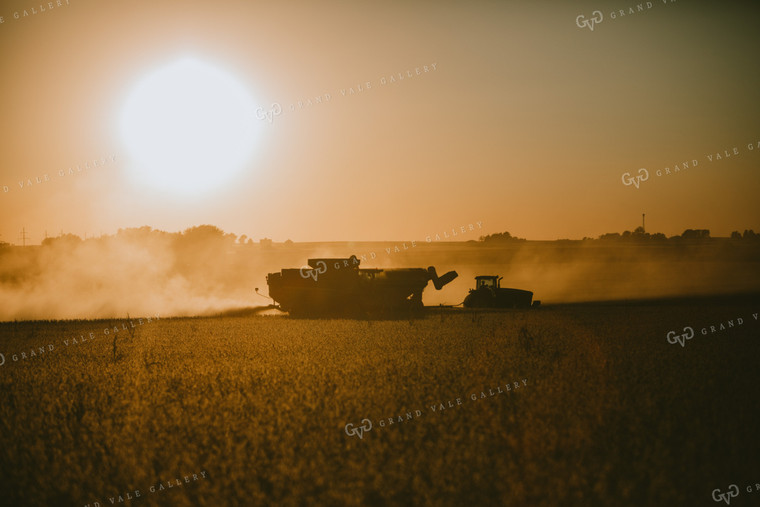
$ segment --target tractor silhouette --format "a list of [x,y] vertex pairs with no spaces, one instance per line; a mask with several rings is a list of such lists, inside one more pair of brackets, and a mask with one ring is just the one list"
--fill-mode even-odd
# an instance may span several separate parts
[[525,290],[510,288],[501,288],[500,283],[502,277],[490,275],[475,276],[476,284],[475,288],[470,290],[463,303],[465,307],[472,308],[526,308],[540,305],[540,301],[532,302],[533,292]]

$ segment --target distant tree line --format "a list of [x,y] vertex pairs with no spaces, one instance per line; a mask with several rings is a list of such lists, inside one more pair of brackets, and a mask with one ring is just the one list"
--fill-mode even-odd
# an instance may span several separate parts
[[737,231],[733,231],[729,237],[733,240],[760,240],[760,233],[755,233],[752,229],[746,230],[742,234]]
[[[682,234],[668,237],[661,233],[656,233],[652,234],[645,232],[642,227],[637,227],[633,232],[627,231],[621,233],[609,233],[600,235],[598,240],[640,240],[665,241],[669,240],[676,241],[681,240],[701,241],[712,240],[709,229],[686,229]],[[760,234],[756,234],[753,230],[745,230],[743,234],[737,231],[731,232],[730,239],[735,240],[743,240],[754,241],[760,239]],[[592,238],[583,238],[587,240]]]
[[[639,226],[633,231],[626,230],[622,233],[606,233],[601,235],[597,238],[584,237],[583,241],[670,241],[688,240],[693,241],[708,240],[712,239],[708,229],[686,229],[682,234],[669,237],[662,233],[657,233],[651,234],[646,232],[643,227]],[[479,241],[486,243],[509,243],[526,241],[526,239],[514,237],[510,233],[506,232],[492,234],[484,236],[480,236]],[[742,233],[738,231],[731,232],[730,240],[740,241],[756,241],[760,240],[760,235],[749,228]],[[561,241],[570,241],[568,240],[558,240]]]
[[[181,232],[172,233],[159,230],[146,226],[135,228],[120,228],[114,236],[107,235],[97,238],[89,238],[85,240],[74,234],[62,234],[56,237],[47,237],[41,242],[42,246],[62,245],[74,246],[85,241],[106,241],[114,239],[141,240],[168,240],[183,246],[189,246],[205,244],[217,244],[231,247],[236,245],[253,246],[257,244],[254,240],[244,234],[239,237],[232,233],[226,233],[214,225],[201,225],[189,228]],[[263,238],[258,243],[261,248],[271,248],[273,243],[271,239]],[[284,244],[291,245],[293,241],[287,240]]]
[[[133,228],[119,229],[114,236],[105,235],[101,237],[84,240],[75,234],[62,234],[56,237],[47,237],[42,242],[42,247],[55,245],[73,247],[85,241],[106,241],[114,239],[144,240],[151,239],[169,240],[180,246],[188,246],[206,244],[224,245],[228,247],[241,246],[253,247],[257,243],[251,238],[244,234],[239,237],[231,233],[227,233],[213,225],[201,225],[189,228],[181,232],[172,233],[154,229],[148,226]],[[680,235],[668,237],[662,233],[649,234],[640,226],[633,231],[626,230],[622,233],[605,233],[596,238],[584,237],[582,241],[646,241],[711,240],[710,231],[706,229],[687,229]],[[506,231],[478,237],[480,242],[494,244],[526,242],[526,238],[517,238]],[[729,237],[734,241],[760,241],[760,234],[748,229],[743,232],[733,231]],[[270,248],[274,245],[271,239],[262,238],[258,243],[260,248]],[[13,245],[0,240],[0,248],[6,248]],[[284,242],[285,247],[294,243],[289,239]]]

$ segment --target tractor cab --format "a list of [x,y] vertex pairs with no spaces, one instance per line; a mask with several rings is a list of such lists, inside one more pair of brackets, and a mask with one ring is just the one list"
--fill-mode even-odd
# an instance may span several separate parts
[[484,288],[489,289],[494,292],[500,288],[500,280],[503,278],[498,276],[483,275],[483,276],[475,276],[476,283],[475,290],[478,290]]

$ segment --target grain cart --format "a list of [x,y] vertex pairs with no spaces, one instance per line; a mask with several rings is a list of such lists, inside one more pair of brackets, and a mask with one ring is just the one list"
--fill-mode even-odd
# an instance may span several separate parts
[[422,293],[430,280],[438,291],[458,276],[455,271],[450,271],[439,278],[434,267],[423,268],[367,269],[359,267],[360,260],[353,254],[350,258],[318,258],[308,259],[308,267],[286,269],[266,275],[270,297],[278,303],[281,310],[286,311],[293,316],[355,316],[378,315],[405,315],[423,310]]

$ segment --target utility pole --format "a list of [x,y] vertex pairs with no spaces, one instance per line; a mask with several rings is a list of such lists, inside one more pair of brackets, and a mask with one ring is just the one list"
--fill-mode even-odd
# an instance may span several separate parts
[[643,232],[647,232],[645,230],[645,215],[646,214],[642,213],[642,228]]
[[22,241],[22,246],[25,247],[25,244],[27,237],[25,230],[25,228],[22,228],[22,230],[18,239],[21,239]]

